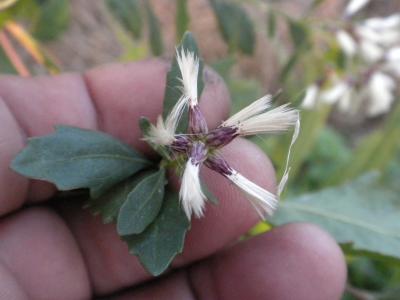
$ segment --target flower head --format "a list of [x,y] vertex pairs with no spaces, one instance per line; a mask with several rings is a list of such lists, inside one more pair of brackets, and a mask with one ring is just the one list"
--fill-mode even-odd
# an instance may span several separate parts
[[[188,218],[193,214],[197,217],[203,216],[206,197],[202,189],[199,174],[203,165],[219,173],[233,183],[247,195],[249,200],[261,218],[271,215],[277,206],[279,194],[275,195],[254,183],[232,168],[221,155],[219,150],[238,136],[244,136],[267,133],[275,133],[285,131],[291,127],[295,127],[292,145],[297,137],[299,128],[299,114],[297,110],[291,109],[287,104],[271,109],[271,96],[269,95],[261,98],[228,119],[215,129],[209,131],[204,117],[198,104],[197,93],[197,83],[199,68],[199,60],[194,53],[183,50],[177,50],[177,61],[181,72],[182,96],[177,102],[165,121],[159,116],[156,125],[152,125],[148,135],[145,139],[155,145],[160,145],[167,148],[172,157],[177,157],[185,161],[184,167],[180,164],[182,175],[180,191],[180,198],[181,204]],[[185,106],[189,108],[189,123],[188,134],[177,134],[176,129]],[[290,170],[286,167],[285,175],[280,185],[279,191],[281,191]]]

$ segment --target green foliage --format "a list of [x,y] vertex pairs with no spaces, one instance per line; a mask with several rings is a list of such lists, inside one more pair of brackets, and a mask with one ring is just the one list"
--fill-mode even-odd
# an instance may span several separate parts
[[190,23],[190,18],[188,12],[187,3],[188,5],[188,0],[176,0],[176,35],[178,40],[182,39],[182,38],[184,34],[188,29],[189,21]]
[[293,183],[290,190],[295,190],[296,193],[323,188],[331,178],[332,174],[336,172],[342,167],[347,164],[352,154],[351,149],[347,146],[343,137],[337,132],[331,128],[326,127],[321,130],[313,148],[304,161],[302,165],[300,175]]
[[277,26],[277,20],[276,13],[271,9],[270,8],[268,12],[267,25],[268,38],[273,38],[276,36]]
[[109,223],[116,222],[121,207],[128,197],[129,193],[146,177],[150,175],[150,171],[143,171],[119,183],[106,192],[105,194],[95,199],[89,199],[86,204],[85,207],[89,209],[94,215],[99,215],[102,217],[103,223],[107,224]]
[[19,153],[12,163],[12,168],[17,172],[27,177],[52,182],[61,190],[68,190],[82,188],[89,188],[93,198],[99,197],[115,184],[143,169],[151,166],[150,162],[130,147],[104,133],[67,126],[56,126],[56,133],[42,137],[31,138],[28,142],[28,146]]
[[143,20],[142,13],[140,5],[139,0],[107,0],[106,2],[111,12],[114,16],[121,24],[132,36],[135,40],[141,38],[143,29]]
[[36,1],[37,0],[19,0],[17,3],[3,11],[0,11],[0,29],[4,24],[5,22],[11,19],[25,19],[31,22],[35,20],[39,16],[40,12],[40,10]]
[[373,133],[367,136],[356,148],[352,156],[345,165],[334,173],[328,183],[331,185],[338,184],[354,178],[367,171],[376,170],[382,171],[389,166],[398,151],[400,144],[398,137],[400,136],[400,102],[398,102],[387,118],[383,128],[377,130]]
[[242,7],[235,3],[222,0],[210,0],[211,5],[217,18],[221,33],[226,43],[228,43],[230,51],[239,51],[244,54],[251,55],[253,54],[256,41],[254,26],[250,18]]
[[157,56],[159,56],[163,53],[164,49],[162,35],[161,36],[161,31],[158,19],[154,13],[150,4],[146,0],[145,5],[147,15],[147,19],[149,31],[149,40],[151,49],[153,54]]
[[36,0],[40,8],[38,18],[34,21],[33,28],[33,33],[36,38],[43,41],[46,41],[54,39],[57,37],[68,27],[70,19],[70,4],[68,0]]
[[128,235],[141,233],[150,223],[152,223],[161,208],[164,195],[164,187],[166,183],[165,171],[162,167],[158,172],[149,175],[142,179],[128,195],[120,210],[118,217],[117,229],[119,234],[123,236]]
[[152,275],[157,276],[165,271],[175,256],[182,252],[184,243],[185,236],[190,224],[179,204],[178,194],[167,191],[163,206],[160,213],[152,224],[141,234],[123,237],[128,244],[130,252],[138,256],[140,261]]
[[[175,104],[182,95],[181,87],[182,85],[181,80],[182,76],[177,62],[176,57],[174,57],[170,70],[167,74],[166,87],[164,97],[163,119],[167,119],[166,118],[172,109]],[[181,43],[176,50],[180,52],[182,48],[186,51],[190,51],[200,58],[200,54],[198,49],[197,44],[193,36],[190,32],[186,32],[183,37]],[[200,60],[200,64],[198,78],[198,99],[200,99],[200,96],[204,87],[203,76],[203,63],[201,59]],[[177,132],[181,132],[186,130],[188,120],[187,111],[182,114],[181,120],[178,127]]]
[[327,189],[314,193],[288,199],[280,207],[272,220],[272,224],[279,225],[291,222],[311,222],[317,224],[326,230],[340,243],[344,245],[344,249],[352,254],[359,253],[380,258],[400,259],[400,221],[400,191],[398,183],[400,177],[391,175],[380,178],[377,174],[369,174],[343,186]]
[[287,22],[289,27],[290,34],[292,41],[293,46],[295,47],[297,51],[301,50],[302,51],[306,49],[310,44],[309,35],[310,34],[308,26],[303,22],[305,21],[300,21],[289,18],[288,18]]

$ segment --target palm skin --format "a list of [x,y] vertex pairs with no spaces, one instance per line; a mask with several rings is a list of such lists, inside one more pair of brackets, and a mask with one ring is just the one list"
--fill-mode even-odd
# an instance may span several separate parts
[[[125,65],[118,64],[101,67],[82,74],[64,74],[59,76],[28,79],[11,76],[0,76],[0,295],[0,299],[88,299],[101,296],[113,299],[291,299],[339,299],[343,290],[346,277],[345,263],[340,249],[328,234],[311,224],[291,224],[277,228],[268,233],[240,243],[235,241],[258,221],[257,215],[241,193],[219,175],[205,170],[202,176],[220,201],[218,206],[208,205],[204,219],[194,219],[186,240],[184,253],[174,261],[172,270],[162,277],[154,278],[147,274],[117,235],[114,225],[103,225],[99,219],[82,210],[80,200],[52,203],[45,202],[55,193],[54,187],[47,183],[25,179],[9,169],[10,160],[23,148],[27,137],[50,134],[57,123],[108,132],[148,155],[153,155],[141,139],[137,121],[141,115],[154,120],[161,110],[167,65],[163,61],[152,60]],[[224,155],[231,164],[250,179],[271,191],[275,188],[274,170],[262,151],[246,140],[239,139],[224,149]],[[221,79],[210,70],[205,71],[206,86],[201,99],[201,108],[210,126],[215,126],[227,117],[229,109],[229,95]]]

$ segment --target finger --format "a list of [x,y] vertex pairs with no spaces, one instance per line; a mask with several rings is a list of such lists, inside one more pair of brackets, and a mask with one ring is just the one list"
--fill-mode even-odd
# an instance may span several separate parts
[[[154,120],[161,110],[167,69],[167,64],[159,60],[153,60],[123,65],[111,65],[90,71],[84,76],[76,74],[66,74],[54,77],[40,77],[32,79],[21,78],[13,76],[0,76],[0,83],[0,115],[4,117],[0,132],[0,187],[4,188],[0,197],[0,216],[20,206],[28,195],[30,199],[37,200],[48,199],[54,192],[54,188],[50,185],[42,182],[32,181],[28,189],[28,181],[8,170],[9,165],[11,160],[22,147],[23,141],[27,136],[35,136],[48,134],[54,131],[54,125],[62,124],[106,131],[143,150],[146,149],[139,138],[138,117],[147,116]],[[206,117],[214,124],[227,114],[229,107],[229,99],[227,90],[217,75],[206,69],[205,76],[205,89],[202,97],[203,105],[209,108],[205,110]],[[213,102],[213,106],[207,106],[209,102]]]
[[215,257],[203,262],[191,268],[189,275],[193,289],[198,299],[265,299],[284,300],[288,299],[307,300],[335,300],[340,299],[343,292],[346,279],[346,267],[342,252],[333,239],[326,233],[314,225],[306,224],[291,224],[272,230],[271,232],[239,244]]
[[[70,232],[63,221],[54,213],[46,209],[30,208],[0,220],[0,299],[89,299],[91,291],[88,275],[80,252]],[[2,298],[2,294],[10,296]]]
[[161,279],[147,284],[142,287],[131,289],[133,290],[126,291],[112,297],[107,297],[108,299],[115,300],[160,300],[194,300],[196,299],[193,294],[185,271],[179,271],[175,273]]
[[[130,255],[126,246],[117,235],[114,225],[103,225],[99,219],[91,217],[86,211],[81,211],[79,205],[73,208],[67,203],[65,214],[67,221],[79,244],[86,262],[94,289],[97,294],[105,294],[141,282],[150,278],[148,274],[140,265],[136,257]],[[220,200],[220,205],[207,205],[204,219],[193,219],[191,229],[186,239],[184,253],[173,263],[175,267],[179,267],[212,254],[235,241],[259,220],[257,215],[243,194],[221,176],[211,172],[205,172],[205,178],[210,188]],[[228,161],[245,175],[267,189],[273,191],[274,181],[274,174],[271,164],[262,152],[253,144],[245,140],[239,139],[226,148],[223,154]]]
[[274,229],[268,233],[239,244],[215,256],[191,266],[185,271],[181,271],[166,277],[154,283],[147,284],[137,289],[133,289],[111,299],[114,300],[143,299],[161,300],[167,298],[173,300],[193,299],[204,300],[266,299],[283,300],[291,299],[302,300],[335,300],[340,299],[343,291],[346,277],[346,270],[343,256],[339,247],[325,232],[313,225],[304,224],[293,224]]
[[[2,150],[6,147],[12,147],[5,144],[0,144],[0,170],[7,170],[12,159],[22,147],[26,137],[48,134],[54,131],[54,125],[59,124],[75,125],[86,128],[96,128],[95,114],[83,81],[80,76],[73,74],[66,74],[56,77],[41,77],[30,79],[13,76],[0,76],[0,95],[5,105],[0,107],[4,112],[4,107],[8,107],[10,117],[6,120],[1,119],[1,128],[8,133],[9,143],[16,144],[5,156]],[[55,190],[48,184],[37,184],[37,181],[31,181],[30,187],[28,180],[9,170],[6,174],[1,173],[0,181],[4,188],[0,196],[0,216],[19,207],[25,201],[30,190],[29,197],[35,199],[41,199],[49,197]],[[0,139],[4,139],[4,133],[0,132],[2,134]]]

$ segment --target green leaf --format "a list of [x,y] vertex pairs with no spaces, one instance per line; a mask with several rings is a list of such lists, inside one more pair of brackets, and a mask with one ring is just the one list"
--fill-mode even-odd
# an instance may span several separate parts
[[[182,76],[177,62],[176,57],[174,57],[170,70],[167,74],[167,80],[165,92],[164,97],[164,101],[163,118],[166,119],[175,104],[182,95],[181,87],[182,85],[181,80]],[[180,45],[177,48],[180,52],[182,48],[187,51],[191,51],[198,57],[200,57],[199,51],[195,40],[193,36],[190,32],[186,32],[183,37]],[[198,77],[198,99],[200,99],[200,96],[204,87],[203,76],[203,62],[200,58],[199,72]],[[181,120],[178,127],[177,132],[181,132],[186,131],[188,120],[187,111],[182,114]]]
[[39,18],[34,22],[33,29],[33,33],[35,37],[43,41],[48,41],[54,39],[62,33],[68,27],[70,19],[70,5],[69,1],[65,0],[35,0],[40,5]]
[[273,225],[280,225],[291,222],[311,222],[317,224],[326,230],[340,243],[345,245],[345,249],[351,249],[352,253],[359,253],[391,258],[400,259],[400,188],[398,184],[400,178],[399,174],[379,178],[376,173],[370,173],[348,184],[338,187],[332,188],[290,199],[282,203],[272,220]]
[[181,39],[188,28],[188,25],[190,21],[187,5],[188,1],[186,0],[176,0],[176,11],[177,9],[176,16],[176,33],[177,39]]
[[138,235],[134,235],[124,238],[128,245],[130,252],[138,256],[141,263],[152,275],[157,276],[166,270],[176,255],[182,252],[184,243],[185,236],[190,224],[179,203],[178,194],[168,191],[164,200],[162,208],[160,213],[154,222],[142,233]]
[[143,171],[125,180],[111,188],[109,191],[100,197],[95,199],[89,199],[85,205],[85,208],[87,208],[95,215],[99,215],[102,217],[103,223],[107,224],[109,223],[116,222],[120,209],[122,205],[127,199],[129,194],[135,187],[141,181],[150,174],[150,171]]
[[309,29],[306,24],[302,21],[292,20],[294,19],[288,19],[288,22],[290,34],[292,41],[294,47],[299,50],[303,50],[309,46],[310,45],[309,36]]
[[254,51],[254,47],[256,42],[254,26],[251,20],[243,8],[239,5],[233,2],[223,1],[211,0],[211,5],[217,18],[220,30],[223,38],[229,46],[230,51],[236,51],[238,50],[247,55],[252,55]]
[[276,16],[275,12],[271,9],[269,9],[268,14],[267,24],[268,24],[267,28],[268,32],[268,37],[270,38],[274,38],[276,34],[277,24]]
[[52,182],[61,190],[68,190],[80,188],[89,188],[93,198],[97,198],[117,183],[143,169],[152,166],[150,162],[129,146],[104,133],[67,126],[56,126],[56,132],[50,135],[29,139],[27,147],[21,151],[13,161],[11,166],[17,172],[27,177]]
[[137,234],[143,232],[150,223],[154,221],[160,210],[162,205],[164,194],[164,187],[166,182],[165,173],[165,169],[161,168],[159,171],[145,177],[128,195],[127,199],[121,207],[118,217],[117,228],[119,235],[125,236],[126,235]]
[[145,6],[147,15],[147,20],[149,29],[149,33],[150,45],[152,52],[155,56],[159,56],[163,53],[164,49],[161,31],[159,21],[157,17],[154,13],[151,6],[148,1],[145,2]]
[[143,21],[142,13],[141,12],[139,0],[107,0],[106,2],[110,10],[113,15],[127,31],[131,34],[134,39],[140,39],[142,35]]

